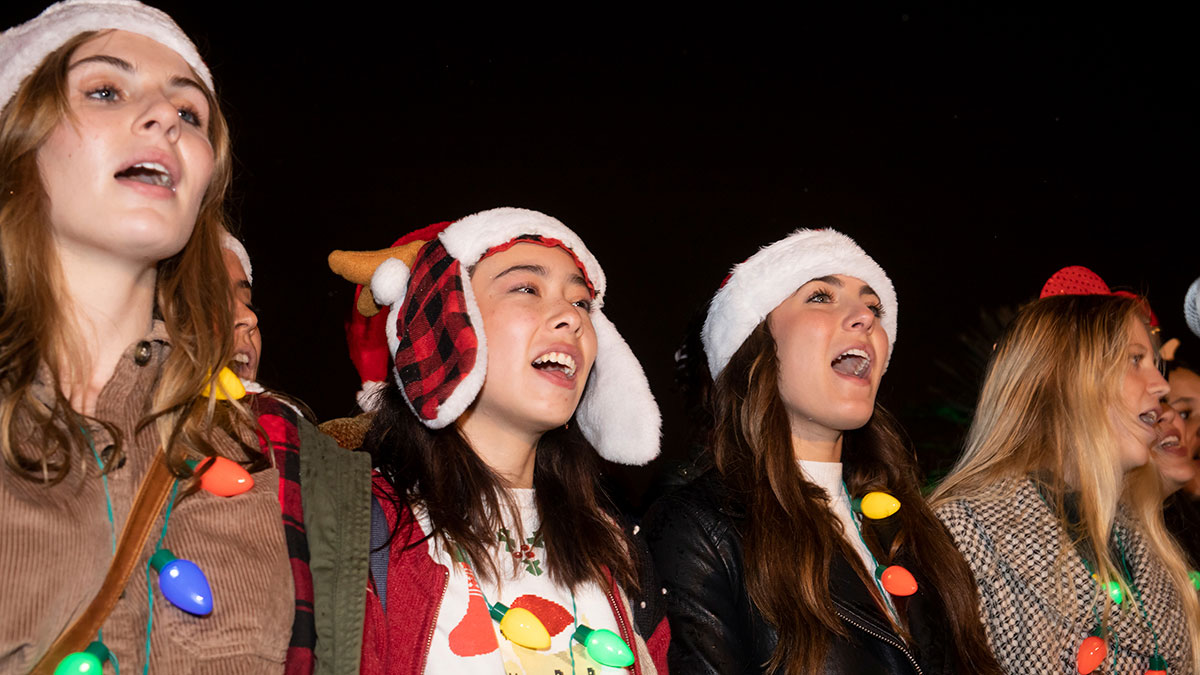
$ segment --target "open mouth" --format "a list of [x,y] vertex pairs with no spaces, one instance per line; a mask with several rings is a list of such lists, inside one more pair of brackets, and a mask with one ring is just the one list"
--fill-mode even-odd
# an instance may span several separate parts
[[837,372],[854,377],[865,379],[868,375],[870,371],[871,361],[870,356],[863,350],[855,348],[846,351],[841,354],[831,362],[832,368]]
[[1154,426],[1158,419],[1160,413],[1156,410],[1150,410],[1139,415],[1138,419],[1144,424],[1150,426]]
[[540,356],[532,362],[532,366],[540,370],[552,372],[558,372],[563,374],[568,378],[573,378],[576,371],[576,363],[574,358],[568,354],[560,352],[549,352]]
[[140,162],[117,173],[114,177],[155,186],[168,188],[174,192],[174,181],[169,171],[162,164],[155,162]]
[[251,363],[249,355],[243,352],[239,352],[234,354],[231,360],[231,369],[240,377],[244,379],[252,379],[253,374],[251,370]]
[[1186,454],[1180,443],[1179,435],[1171,434],[1164,437],[1159,443],[1157,447],[1161,452],[1182,457]]

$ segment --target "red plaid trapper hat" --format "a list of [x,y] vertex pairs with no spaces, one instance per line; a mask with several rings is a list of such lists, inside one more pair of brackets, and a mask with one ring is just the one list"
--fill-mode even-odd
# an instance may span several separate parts
[[395,357],[399,383],[417,415],[424,420],[437,419],[439,407],[444,403],[475,365],[478,343],[467,309],[459,263],[451,257],[437,238],[424,246],[417,255],[410,273],[416,285],[407,295],[401,308],[403,332],[399,334]]
[[594,296],[590,316],[597,340],[597,353],[588,384],[574,418],[584,436],[601,455],[613,462],[642,465],[658,455],[661,418],[640,363],[602,311],[606,282],[603,270],[576,234],[554,218],[526,209],[502,208],[481,212],[454,222],[426,228],[420,232],[429,238],[412,259],[411,268],[398,258],[387,258],[376,268],[369,287],[376,303],[389,308],[386,330],[395,379],[414,414],[429,428],[442,428],[456,421],[478,397],[487,371],[487,343],[479,310],[466,271],[488,255],[525,240],[564,249],[573,256]]

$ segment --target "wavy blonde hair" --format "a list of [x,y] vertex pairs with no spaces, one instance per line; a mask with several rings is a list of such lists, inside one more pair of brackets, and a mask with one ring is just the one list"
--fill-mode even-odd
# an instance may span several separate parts
[[[1163,526],[1161,488],[1155,467],[1150,463],[1126,473],[1122,471],[1119,448],[1122,431],[1110,412],[1121,405],[1119,399],[1128,366],[1130,324],[1145,320],[1138,301],[1119,296],[1091,296],[1057,296],[1039,300],[1022,309],[997,345],[990,361],[963,455],[931,497],[934,509],[948,501],[991,493],[998,478],[1033,476],[1043,485],[1044,499],[1068,532],[1078,532],[1073,545],[1081,546],[1095,562],[1095,572],[1101,581],[1119,581],[1133,602],[1137,602],[1108,546],[1120,505],[1124,505],[1134,524],[1162,563],[1182,601],[1191,639],[1192,672],[1200,672],[1200,604],[1189,580],[1184,554]],[[1069,520],[1065,495],[1076,493],[1079,527],[1065,527]],[[1113,606],[1107,594],[1101,594],[1106,619]],[[1065,564],[1066,546],[1058,564]]]
[[[73,410],[59,385],[62,373],[87,373],[90,363],[62,306],[64,283],[49,220],[49,199],[41,180],[37,160],[38,151],[54,129],[71,116],[66,86],[71,56],[78,47],[101,33],[89,32],[75,36],[45,58],[0,113],[0,304],[0,451],[6,464],[22,477],[54,483],[70,472],[73,458],[87,447],[84,416]],[[204,89],[210,108],[208,135],[214,151],[214,168],[191,235],[182,251],[157,264],[156,311],[165,323],[172,345],[152,401],[152,411],[137,428],[155,423],[171,469],[179,476],[192,475],[184,460],[216,453],[206,436],[214,424],[245,438],[241,430],[254,422],[241,404],[217,405],[213,396],[199,396],[211,373],[219,371],[233,354],[231,288],[222,258],[220,238],[226,223],[223,203],[231,181],[232,159],[228,129],[213,92]],[[43,442],[14,443],[19,421],[33,421]],[[55,393],[52,405],[34,396],[41,375],[47,372]],[[255,465],[264,460],[256,447],[242,445]],[[122,444],[116,430],[102,420],[91,420],[112,430],[120,453]]]

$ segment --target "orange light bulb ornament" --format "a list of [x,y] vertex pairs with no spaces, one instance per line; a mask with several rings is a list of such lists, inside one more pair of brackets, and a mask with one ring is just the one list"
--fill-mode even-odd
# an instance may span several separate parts
[[187,462],[194,472],[198,472],[203,467],[208,467],[200,477],[200,485],[202,489],[221,497],[230,497],[242,494],[250,490],[254,485],[254,479],[245,468],[233,461],[221,456],[215,456],[204,460],[191,460]]
[[1101,629],[1097,628],[1092,634],[1081,642],[1077,652],[1077,671],[1082,675],[1086,675],[1097,669],[1107,658],[1107,645],[1105,640],[1096,634]]

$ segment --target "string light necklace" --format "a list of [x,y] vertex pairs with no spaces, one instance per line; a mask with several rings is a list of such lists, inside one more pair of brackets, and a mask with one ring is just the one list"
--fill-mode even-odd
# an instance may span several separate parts
[[[872,576],[881,592],[902,597],[910,596],[916,593],[918,586],[914,577],[907,569],[899,565],[881,566],[866,543],[857,518],[852,518],[857,536],[870,557],[873,567]],[[851,500],[846,484],[843,480],[841,484],[844,497],[850,502],[853,512],[874,520],[879,520],[889,517],[898,511],[901,505],[895,497],[882,491],[871,491],[861,498]],[[887,607],[893,618],[898,622],[898,618],[890,602],[886,602]]]
[[[153,621],[153,591],[151,587],[151,569],[158,573],[159,589],[167,600],[183,611],[199,616],[211,614],[213,607],[211,589],[206,577],[199,567],[189,560],[179,558],[163,546],[173,506],[176,500],[179,481],[175,478],[167,502],[163,526],[146,570],[148,612],[145,637],[143,674],[148,673],[151,647],[151,632]],[[186,463],[195,473],[202,465],[206,468],[200,479],[200,488],[222,497],[232,497],[250,490],[254,484],[253,479],[243,467],[223,457],[214,456],[203,460],[190,460]],[[112,661],[115,673],[119,675],[119,665],[115,656],[103,642],[102,629],[97,629],[97,638],[82,651],[69,654],[61,660],[54,670],[54,675],[90,674],[100,672],[105,661]],[[112,501],[104,463],[88,430],[81,425],[80,429],[99,468],[106,501],[106,508],[114,559],[117,546]],[[246,393],[240,382],[229,368],[222,368],[217,378],[221,386],[211,393],[212,381],[207,384],[201,395],[213,393],[218,400],[241,399]]]
[[[536,651],[543,651],[550,648],[550,634],[540,619],[531,611],[522,607],[509,607],[499,602],[493,603],[488,600],[480,585],[478,590],[491,618],[498,624],[501,634],[512,643]],[[595,629],[579,623],[575,595],[571,590],[573,629],[572,640],[581,643],[592,660],[604,666],[620,668],[626,668],[634,664],[635,657],[628,644],[618,635],[607,629]],[[456,547],[454,557],[474,577],[473,566],[465,552]],[[568,648],[574,673],[574,650]]]

